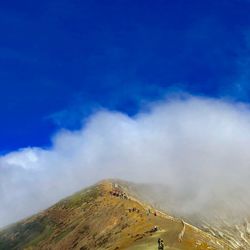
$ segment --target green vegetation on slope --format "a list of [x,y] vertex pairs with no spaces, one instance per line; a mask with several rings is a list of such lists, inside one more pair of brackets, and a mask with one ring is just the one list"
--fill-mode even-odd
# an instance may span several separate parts
[[[58,203],[54,206],[43,213],[32,217],[26,221],[15,224],[0,233],[0,250],[10,250],[31,248],[35,248],[39,243],[39,242],[48,240],[53,232],[58,228],[58,221],[56,217],[52,216],[48,216],[48,213],[53,212],[58,209],[70,210],[84,206],[92,202],[97,198],[99,194],[99,190],[97,186],[95,186],[76,193],[70,197],[63,200]],[[74,229],[77,226],[71,225],[71,226],[62,230],[54,240],[56,242],[61,239]]]

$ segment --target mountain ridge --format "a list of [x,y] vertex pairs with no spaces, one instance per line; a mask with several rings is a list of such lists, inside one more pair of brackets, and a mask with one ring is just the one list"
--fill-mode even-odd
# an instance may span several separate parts
[[[0,250],[6,250],[11,249],[16,250],[23,249],[27,250],[42,249],[59,249],[75,249],[82,250],[95,249],[100,250],[105,249],[109,250],[128,249],[128,250],[153,249],[157,249],[157,239],[162,238],[166,245],[165,249],[185,249],[189,250],[194,249],[233,249],[222,239],[217,238],[210,234],[195,227],[188,223],[169,215],[138,198],[132,188],[129,182],[119,180],[107,179],[74,194],[60,201],[54,205],[38,214],[30,217],[0,231]],[[180,237],[181,231],[184,234]]]

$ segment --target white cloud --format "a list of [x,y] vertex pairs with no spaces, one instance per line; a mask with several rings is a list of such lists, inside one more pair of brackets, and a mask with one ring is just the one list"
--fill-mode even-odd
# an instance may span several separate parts
[[14,167],[12,166],[20,167],[25,169],[32,168],[36,168],[36,163],[39,159],[38,157],[35,149],[27,148],[23,149],[18,152],[15,152],[7,154],[7,155],[2,157],[1,159],[1,163],[5,166],[7,166]]
[[[13,152],[0,158],[0,226],[10,223],[47,207],[67,195],[103,178],[115,177],[140,182],[156,182],[168,185],[170,191],[176,195],[174,203],[179,205],[174,210],[180,214],[210,214],[224,207],[232,214],[244,216],[249,207],[250,184],[249,180],[250,174],[249,168],[250,160],[250,112],[247,106],[215,99],[195,98],[190,96],[185,99],[174,99],[152,104],[148,110],[140,113],[133,118],[119,112],[101,111],[93,115],[88,121],[84,128],[75,132],[64,130],[59,132],[53,139],[53,145],[51,149],[28,148]],[[166,197],[161,194],[163,204],[171,208]]]

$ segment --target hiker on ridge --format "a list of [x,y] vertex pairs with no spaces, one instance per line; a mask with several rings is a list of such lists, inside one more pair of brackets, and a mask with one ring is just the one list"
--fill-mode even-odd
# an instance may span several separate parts
[[164,250],[165,245],[163,240],[159,238],[158,241],[158,250]]

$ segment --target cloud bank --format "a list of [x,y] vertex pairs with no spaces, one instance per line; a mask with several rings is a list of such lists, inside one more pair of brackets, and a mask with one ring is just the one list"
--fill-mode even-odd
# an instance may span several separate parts
[[[250,112],[249,107],[238,103],[231,103],[227,101],[189,96],[185,98],[175,98],[152,104],[133,118],[121,113],[102,110],[91,116],[88,121],[82,129],[74,132],[65,130],[60,131],[53,137],[53,145],[50,149],[34,148],[25,148],[0,157],[0,226],[6,225],[47,207],[62,198],[100,179],[114,177],[139,182],[154,182],[168,186],[172,193],[176,195],[176,212],[180,214],[205,214],[225,209],[234,215],[245,215],[249,207],[250,183],[250,153]],[[162,194],[162,200],[167,204],[168,198]]]

